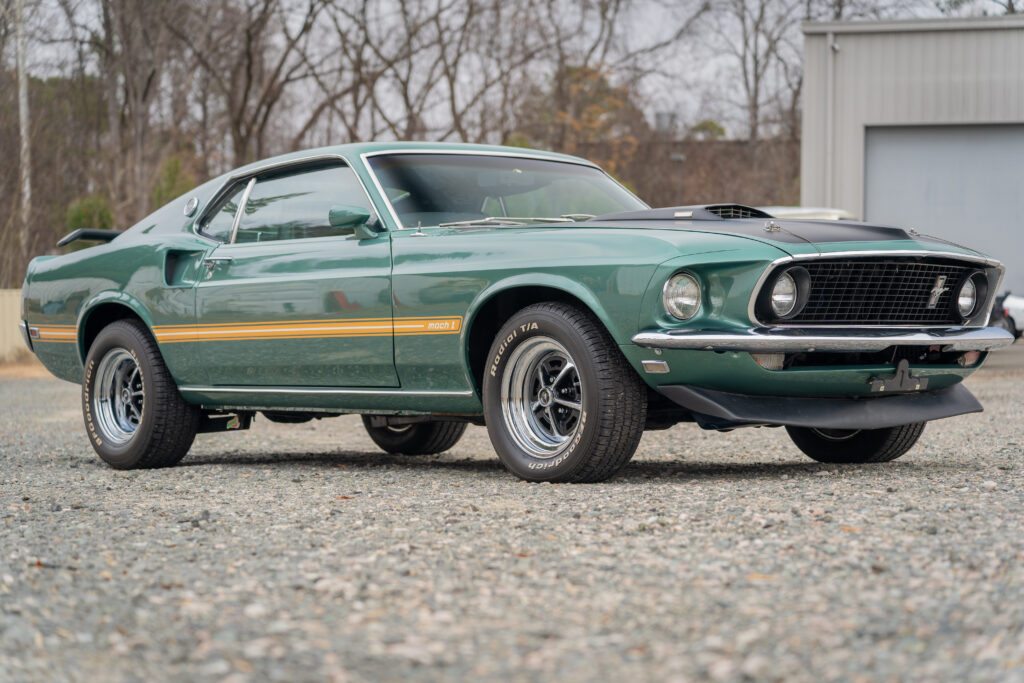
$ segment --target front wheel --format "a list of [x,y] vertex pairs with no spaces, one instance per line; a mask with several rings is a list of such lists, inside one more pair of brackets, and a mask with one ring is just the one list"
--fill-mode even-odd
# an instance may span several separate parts
[[120,320],[109,325],[100,332],[90,348],[86,359],[82,395],[83,414],[90,442],[100,458],[116,469],[156,468],[174,465],[186,455],[198,430],[200,419],[200,409],[185,402],[165,365],[155,342],[144,325],[134,320]]
[[530,481],[595,482],[609,478],[630,460],[639,443],[646,419],[646,388],[605,330],[589,314],[564,303],[547,302],[530,306],[513,315],[499,332],[490,349],[483,384],[483,406],[489,436],[501,462],[515,475]]
[[916,444],[924,429],[926,422],[920,422],[886,428],[866,430],[849,430],[796,427],[786,427],[788,433],[797,447],[812,459],[822,463],[841,464],[874,463],[892,461],[909,451]]

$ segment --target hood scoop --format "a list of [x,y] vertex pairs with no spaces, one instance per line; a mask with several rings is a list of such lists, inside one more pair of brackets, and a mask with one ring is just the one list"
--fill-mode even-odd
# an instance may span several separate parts
[[771,215],[759,209],[739,204],[710,204],[704,205],[681,206],[608,214],[596,217],[595,221],[686,220],[698,221],[705,220],[755,219],[769,219]]
[[635,227],[688,229],[697,231],[733,234],[778,243],[805,244],[817,244],[837,242],[909,240],[913,237],[902,229],[850,221],[795,219],[778,219],[759,209],[737,204],[710,204],[706,205],[671,207],[607,214],[593,218],[594,222],[613,222],[630,224]]

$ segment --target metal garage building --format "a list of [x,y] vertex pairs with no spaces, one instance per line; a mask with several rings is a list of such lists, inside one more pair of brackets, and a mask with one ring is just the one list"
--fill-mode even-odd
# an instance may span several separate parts
[[804,206],[831,206],[845,209],[869,221],[894,224],[969,245],[1001,259],[1008,266],[1003,288],[1024,295],[1024,16],[968,19],[805,24],[805,81],[801,162],[801,201]]

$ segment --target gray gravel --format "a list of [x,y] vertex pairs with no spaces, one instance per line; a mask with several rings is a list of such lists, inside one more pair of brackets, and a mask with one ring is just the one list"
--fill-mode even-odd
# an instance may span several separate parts
[[500,469],[483,429],[473,428],[453,451],[441,457],[406,459],[379,454],[352,416],[292,427],[260,421],[246,434],[202,436],[180,468],[118,473],[101,464],[85,441],[75,386],[54,380],[20,379],[0,383],[0,680],[282,680],[475,679],[738,680],[1024,680],[1024,478],[1023,370],[980,373],[969,385],[988,407],[986,413],[934,423],[911,454],[889,465],[840,467],[805,460],[780,430],[759,429],[717,434],[686,426],[647,434],[634,461],[614,481],[596,485],[541,485],[521,483]]

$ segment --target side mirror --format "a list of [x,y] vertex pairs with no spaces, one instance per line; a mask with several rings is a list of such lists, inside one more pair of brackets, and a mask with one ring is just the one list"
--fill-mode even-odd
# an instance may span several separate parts
[[329,221],[331,226],[337,228],[353,228],[356,239],[361,240],[375,238],[381,231],[377,219],[371,219],[371,214],[366,208],[348,205],[333,206],[329,211]]
[[354,236],[359,240],[371,239],[377,237],[382,231],[379,225],[379,221],[374,220],[371,222],[363,223],[355,227]]
[[365,224],[370,216],[370,212],[365,208],[349,205],[338,205],[330,208],[329,213],[329,222],[332,227],[339,228],[353,228],[361,224]]

